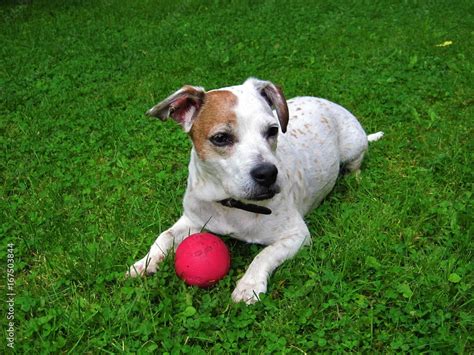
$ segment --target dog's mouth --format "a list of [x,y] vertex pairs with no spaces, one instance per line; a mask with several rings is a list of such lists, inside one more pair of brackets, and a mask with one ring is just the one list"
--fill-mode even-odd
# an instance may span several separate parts
[[257,194],[259,195],[254,195],[249,198],[248,198],[245,200],[252,201],[263,201],[268,200],[274,197],[276,193],[274,192],[266,192],[268,193]]
[[239,209],[254,213],[267,215],[272,213],[271,209],[267,207],[256,204],[250,203],[253,201],[257,202],[271,199],[280,192],[280,188],[277,186],[275,186],[270,189],[260,192],[254,193],[249,196],[246,196],[244,200],[238,200],[233,198],[229,198],[219,201],[223,206]]
[[246,195],[243,199],[247,201],[262,201],[272,199],[276,194],[280,193],[280,187],[276,184],[272,185],[272,186],[267,188],[257,187],[251,192]]

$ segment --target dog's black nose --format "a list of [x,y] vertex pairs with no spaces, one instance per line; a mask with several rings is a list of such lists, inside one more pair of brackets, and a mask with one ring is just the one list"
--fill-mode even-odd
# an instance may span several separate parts
[[250,174],[254,180],[254,181],[263,186],[269,187],[275,183],[277,177],[278,171],[277,167],[273,164],[267,163],[262,163],[250,171]]

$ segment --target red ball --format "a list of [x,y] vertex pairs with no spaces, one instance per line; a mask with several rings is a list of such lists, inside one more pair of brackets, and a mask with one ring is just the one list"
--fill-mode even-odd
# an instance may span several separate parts
[[230,268],[230,254],[226,245],[221,239],[214,235],[209,233],[197,233],[188,237],[178,246],[175,256],[175,266],[176,274],[189,285],[196,286],[203,288],[209,287],[215,284],[227,274]]

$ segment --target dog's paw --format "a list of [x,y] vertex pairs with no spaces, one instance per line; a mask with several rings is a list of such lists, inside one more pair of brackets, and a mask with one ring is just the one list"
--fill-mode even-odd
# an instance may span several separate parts
[[157,269],[157,265],[159,261],[154,259],[154,258],[147,256],[145,256],[145,257],[133,264],[129,269],[126,274],[126,277],[130,277],[134,278],[140,276],[151,275],[155,273]]
[[260,280],[248,279],[242,278],[238,283],[235,289],[232,294],[232,298],[234,302],[244,302],[247,304],[251,304],[255,303],[260,300],[258,295],[266,292],[267,288],[267,284],[266,280],[262,281]]

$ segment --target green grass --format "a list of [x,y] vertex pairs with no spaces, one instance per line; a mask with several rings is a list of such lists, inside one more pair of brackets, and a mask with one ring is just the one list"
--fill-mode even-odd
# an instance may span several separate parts
[[[33,1],[0,5],[0,14],[1,250],[2,270],[6,270],[6,243],[15,243],[15,352],[114,353],[128,352],[193,353],[408,352],[473,353],[473,211],[472,207],[473,171],[473,6],[471,1],[340,1],[239,1]],[[150,120],[142,113],[185,83],[213,88],[240,83],[250,75],[281,83],[287,96],[314,95],[338,102],[356,114],[368,132],[383,130],[386,138],[371,145],[360,179],[344,176],[322,206],[306,218],[315,242],[277,270],[271,279],[268,293],[258,305],[232,304],[230,294],[252,257],[262,248],[226,239],[233,257],[230,275],[210,291],[187,287],[175,276],[171,255],[154,277],[130,281],[123,277],[127,266],[144,255],[155,236],[180,217],[190,143],[177,125]],[[6,305],[2,298],[0,353],[6,351]],[[436,46],[450,40],[452,45]]]

